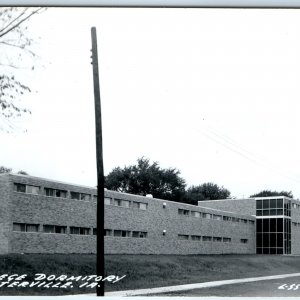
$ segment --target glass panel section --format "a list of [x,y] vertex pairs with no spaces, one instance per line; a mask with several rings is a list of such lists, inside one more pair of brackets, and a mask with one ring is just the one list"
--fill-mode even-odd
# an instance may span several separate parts
[[270,211],[268,210],[263,210],[263,216],[269,216],[270,215]]
[[276,233],[271,233],[270,236],[270,247],[276,247]]
[[261,209],[262,207],[262,200],[256,200],[256,209]]
[[281,233],[277,233],[277,247],[283,247],[283,234]]
[[283,215],[283,209],[277,209],[277,215]]
[[263,233],[263,247],[269,247],[269,234],[267,233]]
[[277,215],[277,210],[275,209],[271,209],[270,211],[270,215],[275,216],[273,215]]
[[263,202],[263,209],[269,209],[270,208],[269,199],[264,199]]
[[262,254],[262,248],[257,248],[257,254]]
[[256,239],[257,237],[256,244],[257,242],[257,247],[262,247],[262,234],[261,233],[257,233]]
[[257,229],[257,232],[263,232],[262,229],[263,231],[262,226],[262,219],[257,219],[256,225],[257,223],[256,229],[257,227],[256,231]]
[[270,219],[270,232],[277,232],[276,219],[277,218],[274,218]]
[[270,199],[270,208],[276,208],[276,201],[277,203],[276,199]]
[[262,210],[257,210],[256,215],[258,216],[262,216]]
[[276,200],[277,204],[277,208],[283,208],[283,199],[278,199]]
[[265,233],[270,231],[269,228],[270,219],[263,219],[263,232]]

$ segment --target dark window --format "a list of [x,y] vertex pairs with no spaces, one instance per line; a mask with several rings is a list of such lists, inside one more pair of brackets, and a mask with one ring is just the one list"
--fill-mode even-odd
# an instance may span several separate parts
[[13,223],[13,231],[25,232],[25,230],[26,224],[22,223]]
[[262,200],[256,200],[256,209],[262,209]]
[[65,234],[66,232],[67,227],[65,226],[55,226],[55,233],[61,234]]
[[68,197],[67,196],[67,191],[61,190],[55,190],[55,197],[64,198]]
[[82,228],[84,227],[80,228],[80,235],[89,235],[90,233],[90,228]]
[[71,195],[71,199],[79,200],[80,198],[80,193],[76,192],[71,192],[70,195]]
[[[93,228],[93,235],[97,235],[97,228]],[[107,230],[105,230],[104,235],[108,235],[107,232]],[[113,233],[112,232],[112,230],[110,230],[110,233]],[[113,234],[111,234],[109,234],[111,235]]]
[[222,240],[222,238],[220,237],[213,237],[213,241],[216,242],[221,242]]
[[43,225],[43,232],[46,233],[54,233],[55,231],[55,226],[53,225]]
[[26,186],[25,184],[15,183],[14,184],[15,191],[25,193],[26,191]]
[[90,201],[91,197],[91,196],[92,195],[88,194],[81,193],[80,196],[80,200],[85,201]]
[[264,199],[263,202],[263,209],[269,209],[270,208],[269,199]]
[[49,188],[44,188],[45,195],[48,196],[54,196],[54,191],[56,190]]
[[201,240],[201,236],[193,235],[192,234],[191,239],[195,241],[200,241]]
[[189,236],[187,235],[178,234],[178,238],[181,240],[188,240],[189,238]]
[[270,208],[276,208],[276,201],[277,203],[276,199],[270,199]]
[[277,230],[276,222],[276,218],[272,218],[271,220],[270,218],[270,232],[276,232]]
[[80,227],[70,227],[70,234],[80,234]]
[[240,242],[246,244],[244,243],[248,243],[248,239],[241,239]]
[[[104,235],[107,236],[112,236],[112,230],[108,229],[105,229],[104,231]],[[97,230],[98,229],[94,228],[95,230],[95,234],[93,229],[93,234],[96,235],[97,234]]]
[[38,232],[39,228],[39,224],[26,224],[26,232]]

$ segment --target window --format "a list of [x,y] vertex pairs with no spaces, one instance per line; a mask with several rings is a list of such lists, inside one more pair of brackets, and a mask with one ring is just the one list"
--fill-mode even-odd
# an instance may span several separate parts
[[93,195],[93,200],[96,201],[97,201],[97,195]]
[[19,183],[14,183],[14,191],[23,193],[38,194],[39,194],[40,187],[39,186],[27,185]]
[[55,226],[55,233],[61,234],[65,234],[66,232],[67,227],[65,226]]
[[25,232],[25,225],[27,224],[21,223],[13,223],[13,231]]
[[54,233],[55,231],[55,226],[53,225],[43,225],[43,232],[46,233]]
[[251,220],[249,220],[249,224],[254,225],[255,223],[255,221]]
[[90,201],[91,197],[91,196],[92,195],[88,194],[81,193],[80,196],[80,200],[85,201]]
[[189,210],[182,209],[178,209],[178,214],[181,215],[188,216],[189,214]]
[[55,190],[55,197],[64,198],[68,197],[67,196],[67,191],[61,190]]
[[231,238],[229,238],[223,237],[223,242],[231,242]]
[[78,200],[80,199],[80,193],[76,192],[70,192],[71,198],[71,199]]
[[203,236],[203,241],[211,241],[212,239],[212,237],[210,236]]
[[112,198],[105,197],[104,200],[105,205],[112,205],[113,203],[112,199],[113,200]]
[[189,238],[189,236],[187,235],[178,234],[178,238],[181,240],[188,240]]
[[[93,235],[97,235],[97,228],[93,228]],[[104,232],[104,235],[108,235],[106,231],[107,231],[106,229]],[[112,235],[112,230],[109,230],[110,231],[110,235]]]
[[206,213],[204,213],[202,214],[203,218],[208,219],[212,219],[212,214]]
[[222,242],[222,238],[220,237],[213,237],[213,241],[216,242]]
[[114,236],[117,237],[121,237],[121,230],[114,230]]
[[20,192],[25,193],[26,191],[26,186],[25,184],[15,183],[14,184],[14,189],[16,192]]
[[105,229],[104,232],[104,236],[112,236],[112,230],[108,229]]
[[38,232],[39,230],[39,224],[26,224],[26,232]]
[[122,230],[122,232],[121,236],[124,237],[130,237],[130,231],[126,231]]
[[90,228],[80,228],[80,235],[89,235],[90,233]]
[[213,215],[213,219],[218,220],[222,220],[222,216],[220,215]]
[[135,202],[134,200],[133,204],[133,208],[144,210],[148,209],[147,208],[148,203],[147,205],[147,203]]
[[240,239],[240,242],[245,244],[248,243],[248,239]]
[[147,232],[133,231],[132,233],[132,237],[135,238],[146,238],[147,236]]
[[130,201],[126,200],[116,199],[114,199],[114,205],[116,206],[129,208],[130,206]]
[[241,219],[241,222],[247,224],[248,222],[248,220],[246,219]]
[[26,193],[37,194],[35,195],[39,194],[40,187],[36,186],[28,185],[26,187]]
[[56,190],[49,188],[44,188],[45,195],[48,196],[52,196],[53,198],[54,194],[54,191]]
[[144,203],[140,203],[139,208],[142,210],[146,210],[147,209],[147,205],[149,204]]
[[199,218],[201,217],[201,213],[196,211],[191,211],[191,216]]
[[80,228],[78,227],[70,227],[70,234],[79,234],[80,232]]
[[64,226],[48,225],[43,225],[43,232],[46,233],[50,233],[65,234],[66,232],[66,228],[68,227]]
[[39,230],[39,224],[33,224],[17,223],[13,223],[13,231],[24,232],[38,232]]
[[192,234],[191,239],[195,241],[200,241],[201,240],[201,236],[193,235]]
[[231,221],[231,217],[227,216],[223,216],[223,221]]

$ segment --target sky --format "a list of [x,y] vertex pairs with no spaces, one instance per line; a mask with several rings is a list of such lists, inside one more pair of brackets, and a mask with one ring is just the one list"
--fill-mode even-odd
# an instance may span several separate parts
[[33,17],[28,24],[28,32],[35,40],[33,50],[40,56],[35,62],[35,71],[21,69],[13,71],[33,89],[20,100],[33,112],[17,123],[20,130],[8,133],[2,130],[0,134],[0,165],[11,167],[14,171],[25,170],[31,175],[78,184],[96,186],[96,166],[93,87],[91,57],[91,26],[97,27],[102,115],[104,171],[107,175],[114,167],[135,164],[137,158],[144,156],[153,161],[158,161],[163,168],[174,167],[179,169],[188,186],[212,182],[229,189],[232,196],[243,198],[265,189],[292,191],[295,198],[300,198],[300,162],[299,158],[300,100],[300,10],[218,9],[74,8],[49,8],[46,12]]

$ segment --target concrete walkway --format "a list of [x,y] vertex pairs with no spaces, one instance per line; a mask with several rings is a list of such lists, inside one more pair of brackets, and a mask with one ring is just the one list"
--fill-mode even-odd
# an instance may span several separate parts
[[151,295],[171,292],[186,291],[196,289],[206,288],[234,284],[251,282],[260,281],[279,279],[294,277],[299,277],[300,273],[290,273],[292,274],[287,274],[268,276],[248,278],[227,280],[215,281],[200,283],[180,285],[154,288],[134,290],[121,291],[111,292],[106,292],[104,296],[130,296],[147,295]]

